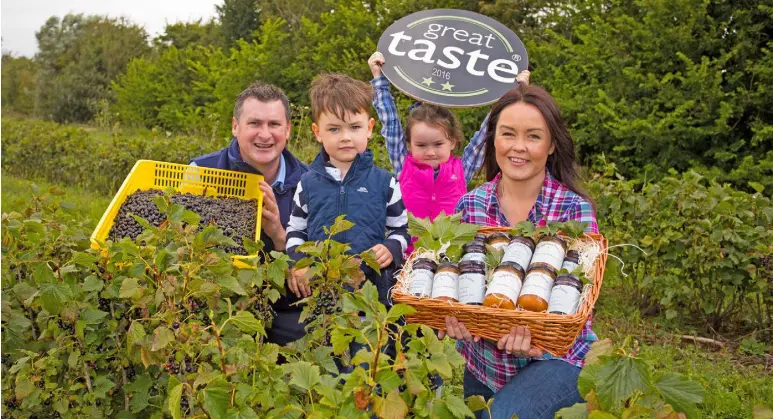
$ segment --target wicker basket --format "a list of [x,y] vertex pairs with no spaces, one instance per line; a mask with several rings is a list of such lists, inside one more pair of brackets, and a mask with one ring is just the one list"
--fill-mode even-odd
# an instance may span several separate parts
[[[399,292],[397,286],[392,294],[393,302],[411,305],[417,311],[406,318],[409,323],[420,323],[439,330],[446,330],[445,318],[449,316],[456,317],[473,335],[496,341],[509,332],[513,326],[521,325],[529,328],[533,345],[557,357],[566,355],[591,315],[594,306],[600,294],[607,258],[607,240],[599,234],[586,234],[586,236],[600,243],[602,251],[595,261],[593,283],[576,313],[571,315],[552,314],[545,312],[531,312],[520,309],[512,310],[469,305],[424,297],[418,297]],[[479,232],[486,234],[501,231],[510,231],[505,227],[483,227]],[[415,256],[415,252],[406,262],[406,266],[412,263]],[[405,278],[405,272],[400,274],[398,281],[402,282]]]

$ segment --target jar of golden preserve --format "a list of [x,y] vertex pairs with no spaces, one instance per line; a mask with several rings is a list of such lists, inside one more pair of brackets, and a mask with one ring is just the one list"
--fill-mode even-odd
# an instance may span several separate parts
[[512,262],[503,262],[495,269],[491,280],[488,285],[483,303],[484,306],[489,307],[508,309],[515,309],[519,294],[520,294],[524,277],[524,271],[522,267],[516,263]]
[[517,302],[517,305],[528,311],[542,312],[547,309],[552,288],[556,279],[556,273],[547,267],[536,267],[531,269],[527,272],[521,292]]
[[444,300],[458,301],[458,280],[460,272],[456,264],[448,262],[445,262],[438,265],[433,281],[432,292],[432,298]]
[[582,291],[582,284],[579,279],[572,275],[566,274],[561,274],[556,280],[551,291],[548,307],[548,312],[556,314],[570,315],[576,313],[579,307],[579,302]]

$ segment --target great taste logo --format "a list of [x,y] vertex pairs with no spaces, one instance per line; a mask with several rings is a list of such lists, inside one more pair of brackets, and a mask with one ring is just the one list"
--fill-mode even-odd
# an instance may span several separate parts
[[491,18],[469,11],[450,9],[433,9],[412,14],[393,23],[382,35],[378,44],[378,51],[384,55],[386,62],[382,70],[391,83],[410,96],[428,102],[450,107],[468,107],[485,105],[494,102],[515,84],[516,75],[528,67],[528,57],[523,43],[509,28]]

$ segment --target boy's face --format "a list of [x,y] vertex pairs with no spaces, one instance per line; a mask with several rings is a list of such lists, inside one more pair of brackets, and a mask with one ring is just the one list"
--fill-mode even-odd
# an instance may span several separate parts
[[312,124],[312,129],[317,139],[322,145],[331,159],[331,163],[351,163],[358,154],[365,151],[375,123],[374,119],[369,116],[367,112],[363,111],[355,114],[346,113],[344,121],[334,114],[329,112],[322,112],[316,122]]

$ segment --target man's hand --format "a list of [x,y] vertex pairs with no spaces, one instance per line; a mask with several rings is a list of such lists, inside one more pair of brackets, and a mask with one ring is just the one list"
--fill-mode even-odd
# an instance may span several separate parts
[[295,294],[298,298],[310,296],[312,293],[308,281],[303,276],[308,272],[309,268],[308,268],[296,269],[292,269],[290,277],[287,284],[289,290]]
[[384,56],[379,52],[374,52],[368,60],[368,64],[374,78],[378,77],[382,75],[382,70],[381,68],[385,62]]
[[387,247],[382,244],[377,244],[370,249],[375,253],[375,257],[379,264],[380,268],[385,268],[390,265],[393,261],[393,257],[391,253]]
[[525,70],[521,72],[516,76],[516,81],[518,84],[522,84],[529,85],[530,83],[530,71],[526,70]]
[[285,250],[286,238],[286,233],[285,229],[282,225],[277,201],[272,188],[264,181],[259,181],[259,187],[263,195],[263,203],[261,227],[262,229],[274,243],[274,250],[281,251]]

